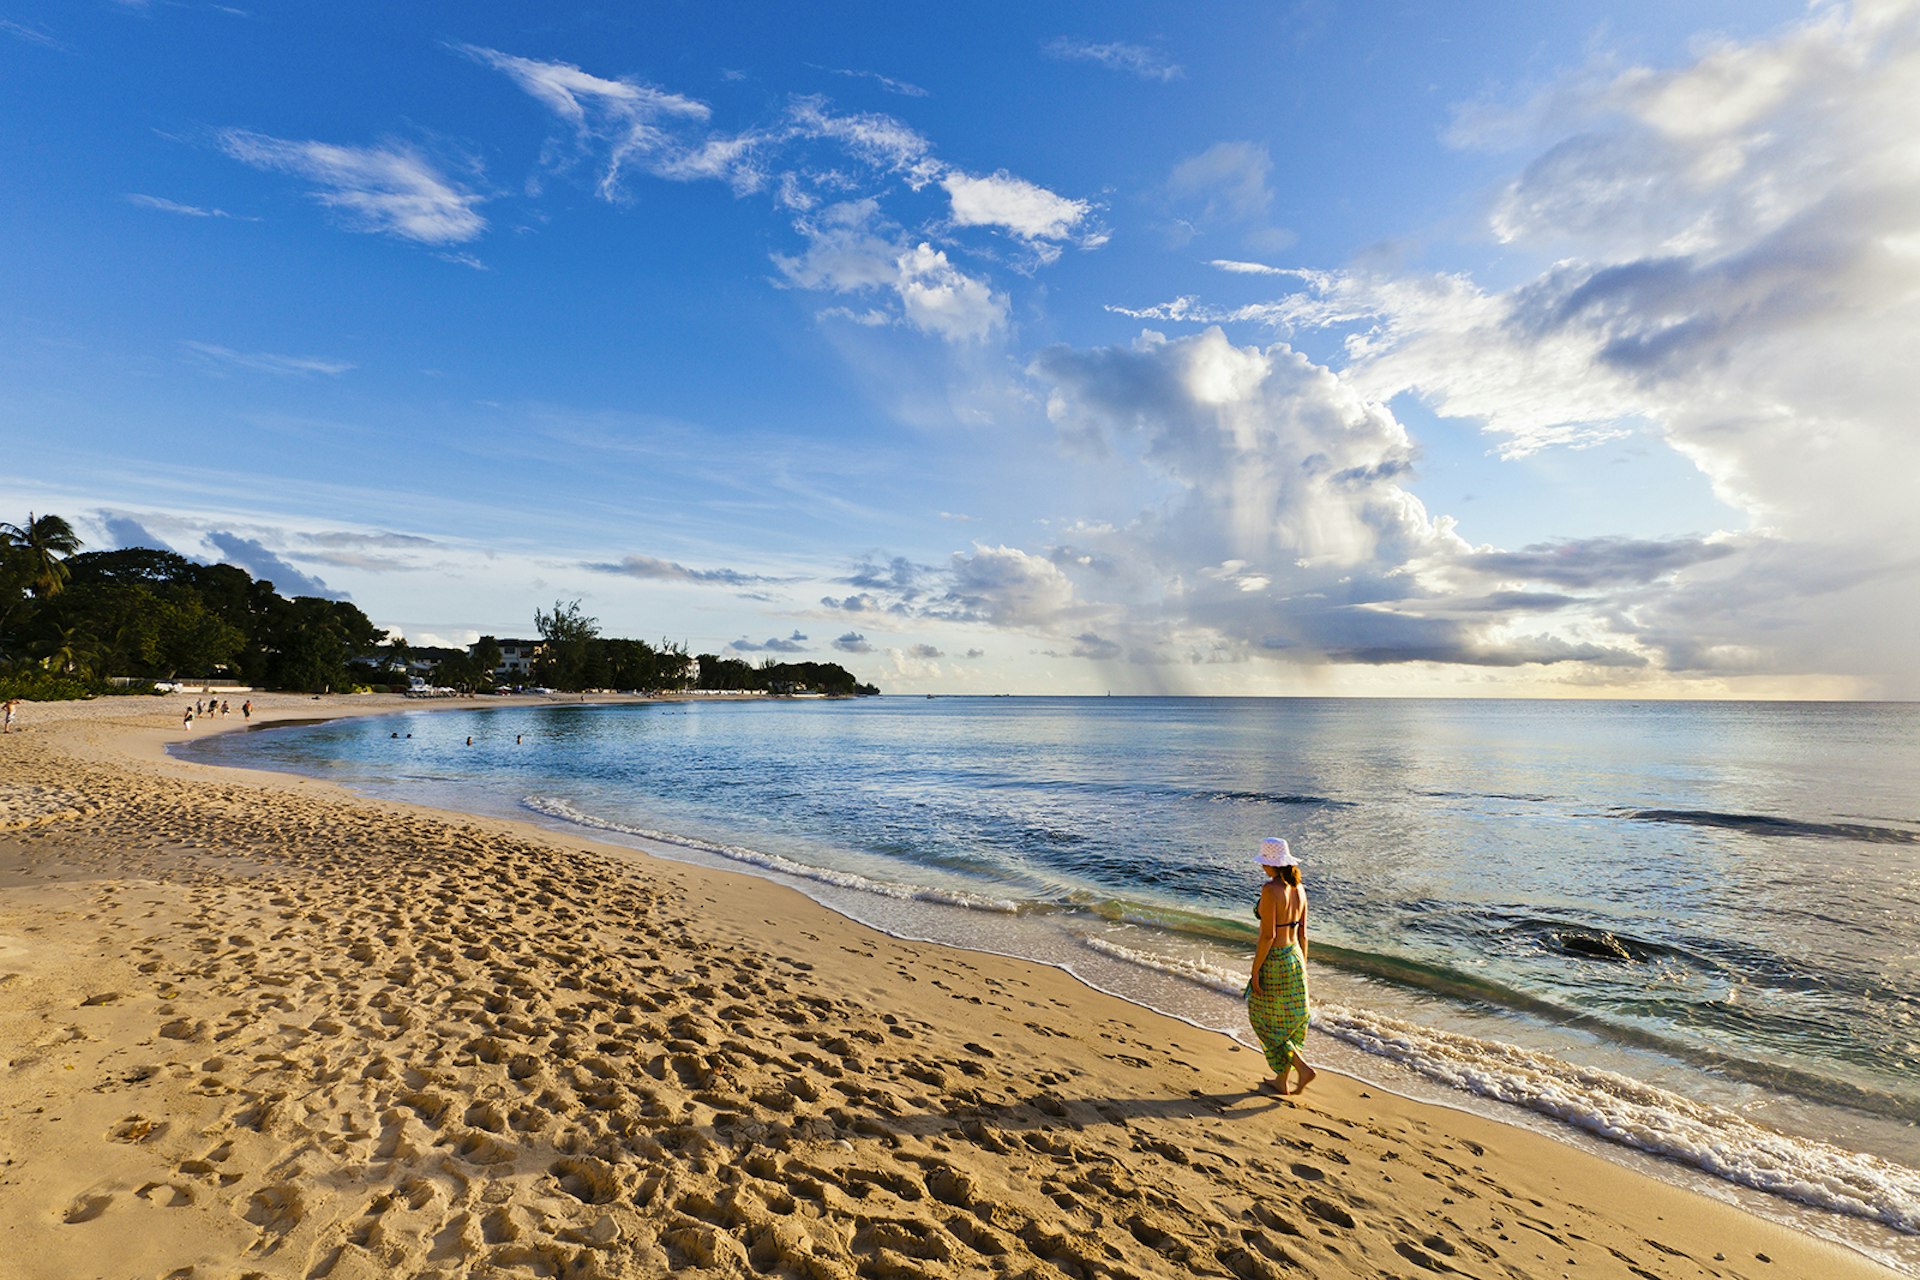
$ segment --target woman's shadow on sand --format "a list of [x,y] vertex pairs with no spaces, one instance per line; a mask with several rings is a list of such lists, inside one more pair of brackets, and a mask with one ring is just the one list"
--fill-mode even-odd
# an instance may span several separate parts
[[1284,1098],[1255,1087],[1239,1090],[1212,1092],[1191,1090],[1185,1095],[1065,1097],[1051,1090],[1034,1090],[1029,1096],[997,1103],[948,1109],[944,1114],[952,1121],[986,1121],[1011,1129],[1039,1129],[1067,1123],[1083,1126],[1089,1123],[1123,1124],[1129,1121],[1149,1119],[1242,1118],[1293,1106],[1293,1097]]

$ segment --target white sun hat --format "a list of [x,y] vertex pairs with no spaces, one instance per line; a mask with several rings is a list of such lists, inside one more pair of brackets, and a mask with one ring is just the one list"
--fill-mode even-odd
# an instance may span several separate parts
[[1262,865],[1273,867],[1300,866],[1298,860],[1292,855],[1287,840],[1277,837],[1268,837],[1261,840],[1257,861]]

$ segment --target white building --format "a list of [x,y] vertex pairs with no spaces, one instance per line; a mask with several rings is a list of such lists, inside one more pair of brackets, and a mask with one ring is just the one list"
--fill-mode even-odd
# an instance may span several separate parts
[[[535,662],[545,649],[545,642],[541,640],[519,639],[497,639],[502,658],[492,673],[497,678],[517,678],[530,676]],[[478,644],[469,647],[469,653],[476,652]]]

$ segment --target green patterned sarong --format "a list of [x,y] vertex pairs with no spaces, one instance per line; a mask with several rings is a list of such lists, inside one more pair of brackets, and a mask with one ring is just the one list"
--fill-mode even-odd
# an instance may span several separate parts
[[1309,1021],[1307,981],[1302,956],[1297,943],[1271,946],[1260,971],[1261,991],[1248,993],[1249,1020],[1264,1049],[1267,1061],[1276,1076],[1285,1077],[1295,1055],[1302,1049]]

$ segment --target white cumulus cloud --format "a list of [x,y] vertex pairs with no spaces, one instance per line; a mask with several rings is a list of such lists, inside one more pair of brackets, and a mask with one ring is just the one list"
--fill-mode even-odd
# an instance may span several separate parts
[[1026,240],[1059,240],[1068,238],[1087,217],[1092,207],[1085,201],[1065,197],[1003,171],[982,178],[953,171],[940,181],[950,198],[955,225],[1000,227]]
[[923,242],[896,258],[896,286],[907,320],[918,329],[955,342],[979,342],[1006,325],[1008,303],[984,282],[961,271],[948,260],[947,254]]
[[[1192,296],[1134,310],[1173,321],[1345,330],[1342,380],[1373,402],[1416,393],[1443,415],[1479,422],[1507,456],[1651,432],[1700,468],[1722,501],[1745,513],[1749,527],[1719,536],[1714,551],[1640,585],[1606,587],[1615,607],[1605,626],[1672,670],[1856,679],[1862,691],[1919,693],[1903,641],[1920,623],[1920,521],[1911,498],[1920,449],[1910,418],[1920,388],[1909,353],[1920,348],[1920,154],[1907,123],[1920,73],[1920,4],[1815,5],[1808,17],[1759,40],[1709,42],[1680,67],[1587,70],[1506,111],[1480,104],[1458,117],[1454,141],[1522,151],[1514,175],[1497,190],[1485,231],[1506,249],[1506,281],[1496,287],[1470,275],[1294,270],[1221,258],[1222,271],[1290,274],[1288,291],[1261,304],[1218,308]],[[1225,208],[1260,206],[1259,168],[1220,154],[1188,175]],[[1552,557],[1507,557],[1508,568],[1543,572]],[[1584,543],[1580,555],[1609,559],[1617,549]]]
[[[795,257],[776,256],[775,263],[788,283],[804,288],[889,298],[893,309],[886,313],[919,330],[959,344],[980,342],[1007,324],[1008,302],[985,281],[960,270],[945,253],[924,242],[909,244],[901,229],[884,221],[874,200],[835,203],[795,224],[808,243],[805,252]],[[877,318],[870,314],[851,317],[871,325]]]
[[1059,619],[1074,605],[1073,585],[1066,575],[1048,559],[1005,545],[992,546],[976,543],[971,551],[955,553],[952,557],[950,587],[935,609],[945,616],[982,620],[999,626],[1028,627],[1046,625]]

